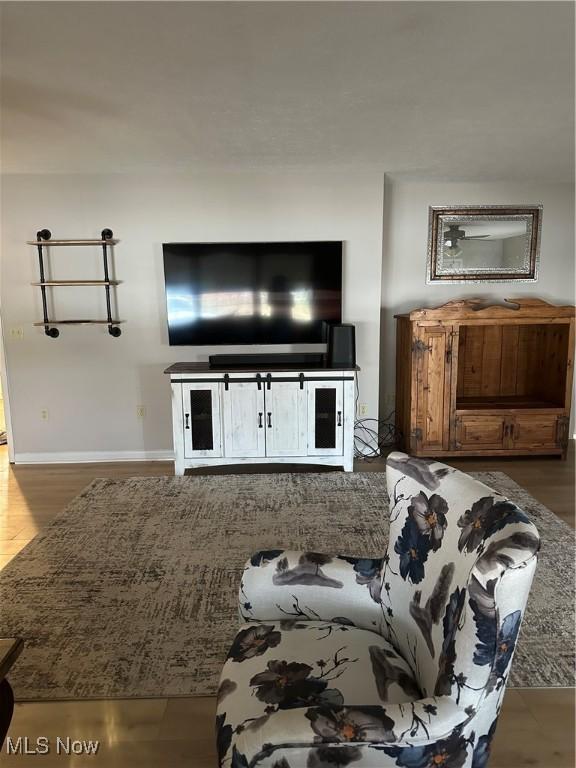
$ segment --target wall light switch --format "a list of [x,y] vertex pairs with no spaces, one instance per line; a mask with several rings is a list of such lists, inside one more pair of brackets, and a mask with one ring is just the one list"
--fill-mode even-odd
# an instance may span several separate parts
[[24,335],[24,331],[23,327],[12,327],[10,330],[10,338],[13,340],[17,341],[22,340]]
[[367,404],[360,404],[359,407],[359,413],[360,417],[366,417],[368,414],[368,408]]
[[146,409],[144,405],[138,405],[136,409],[136,414],[138,419],[144,419],[146,415]]

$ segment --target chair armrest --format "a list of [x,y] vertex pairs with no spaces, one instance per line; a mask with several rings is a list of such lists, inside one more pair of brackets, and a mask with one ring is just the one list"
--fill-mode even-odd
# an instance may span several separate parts
[[326,706],[280,710],[271,713],[257,729],[247,728],[238,735],[235,748],[246,760],[246,765],[254,766],[280,749],[305,749],[331,745],[342,745],[370,747],[396,757],[403,747],[424,747],[454,736],[453,730],[462,726],[473,717],[473,713],[464,711],[454,700],[447,696],[426,698],[418,701],[380,706]]
[[245,567],[239,592],[239,612],[243,621],[276,621],[280,620],[317,621],[330,621],[337,620],[377,632],[381,617],[382,608],[379,601],[383,559],[359,558],[283,550],[270,550],[255,553]]
[[0,680],[2,680],[7,674],[21,653],[24,647],[24,641],[20,638],[0,638]]

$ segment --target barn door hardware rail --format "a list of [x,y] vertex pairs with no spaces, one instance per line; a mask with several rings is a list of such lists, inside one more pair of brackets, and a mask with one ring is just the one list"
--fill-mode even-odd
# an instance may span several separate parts
[[[34,323],[35,326],[44,326],[45,334],[52,338],[57,338],[60,332],[56,325],[73,325],[106,324],[110,335],[116,337],[121,336],[120,321],[112,318],[111,287],[118,285],[120,281],[110,279],[109,264],[110,248],[119,241],[114,239],[112,230],[107,228],[102,230],[100,239],[66,239],[52,240],[50,230],[42,229],[37,232],[36,240],[26,242],[37,247],[39,264],[39,281],[31,284],[40,288],[42,299],[43,321]],[[45,262],[48,256],[47,250],[48,246],[101,246],[103,263],[103,280],[54,280],[46,279]],[[106,319],[96,320],[80,319],[50,320],[48,310],[48,298],[47,289],[64,286],[72,287],[85,286],[93,286],[104,287],[106,299],[106,305],[107,315]]]

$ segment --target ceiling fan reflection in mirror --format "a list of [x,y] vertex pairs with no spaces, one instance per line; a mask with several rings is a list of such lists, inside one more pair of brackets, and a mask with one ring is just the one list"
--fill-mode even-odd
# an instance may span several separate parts
[[447,232],[445,232],[445,245],[449,247],[455,246],[458,240],[473,240],[486,238],[491,236],[490,234],[472,235],[467,237],[465,230],[459,228],[459,224],[450,224]]
[[445,255],[450,258],[449,267],[458,268],[462,266],[458,259],[462,254],[462,250],[457,241],[478,240],[490,237],[490,234],[486,234],[467,236],[465,230],[459,228],[459,224],[450,224],[448,229],[445,233],[444,238],[444,246],[443,251]]

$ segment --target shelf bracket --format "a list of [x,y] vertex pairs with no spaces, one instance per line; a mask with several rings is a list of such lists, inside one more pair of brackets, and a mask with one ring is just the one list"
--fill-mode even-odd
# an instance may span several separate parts
[[[51,232],[47,229],[42,229],[37,232],[37,245],[39,264],[40,282],[45,284],[44,254],[43,247],[51,237]],[[41,290],[43,314],[44,328],[45,334],[53,339],[59,337],[59,329],[50,326],[48,315],[46,285],[40,285]]]
[[121,335],[121,329],[113,323],[111,307],[110,288],[109,266],[108,263],[108,249],[109,245],[107,241],[111,240],[113,237],[112,229],[106,228],[101,231],[102,242],[103,262],[105,286],[107,316],[108,324],[108,333],[114,337],[117,337]]

